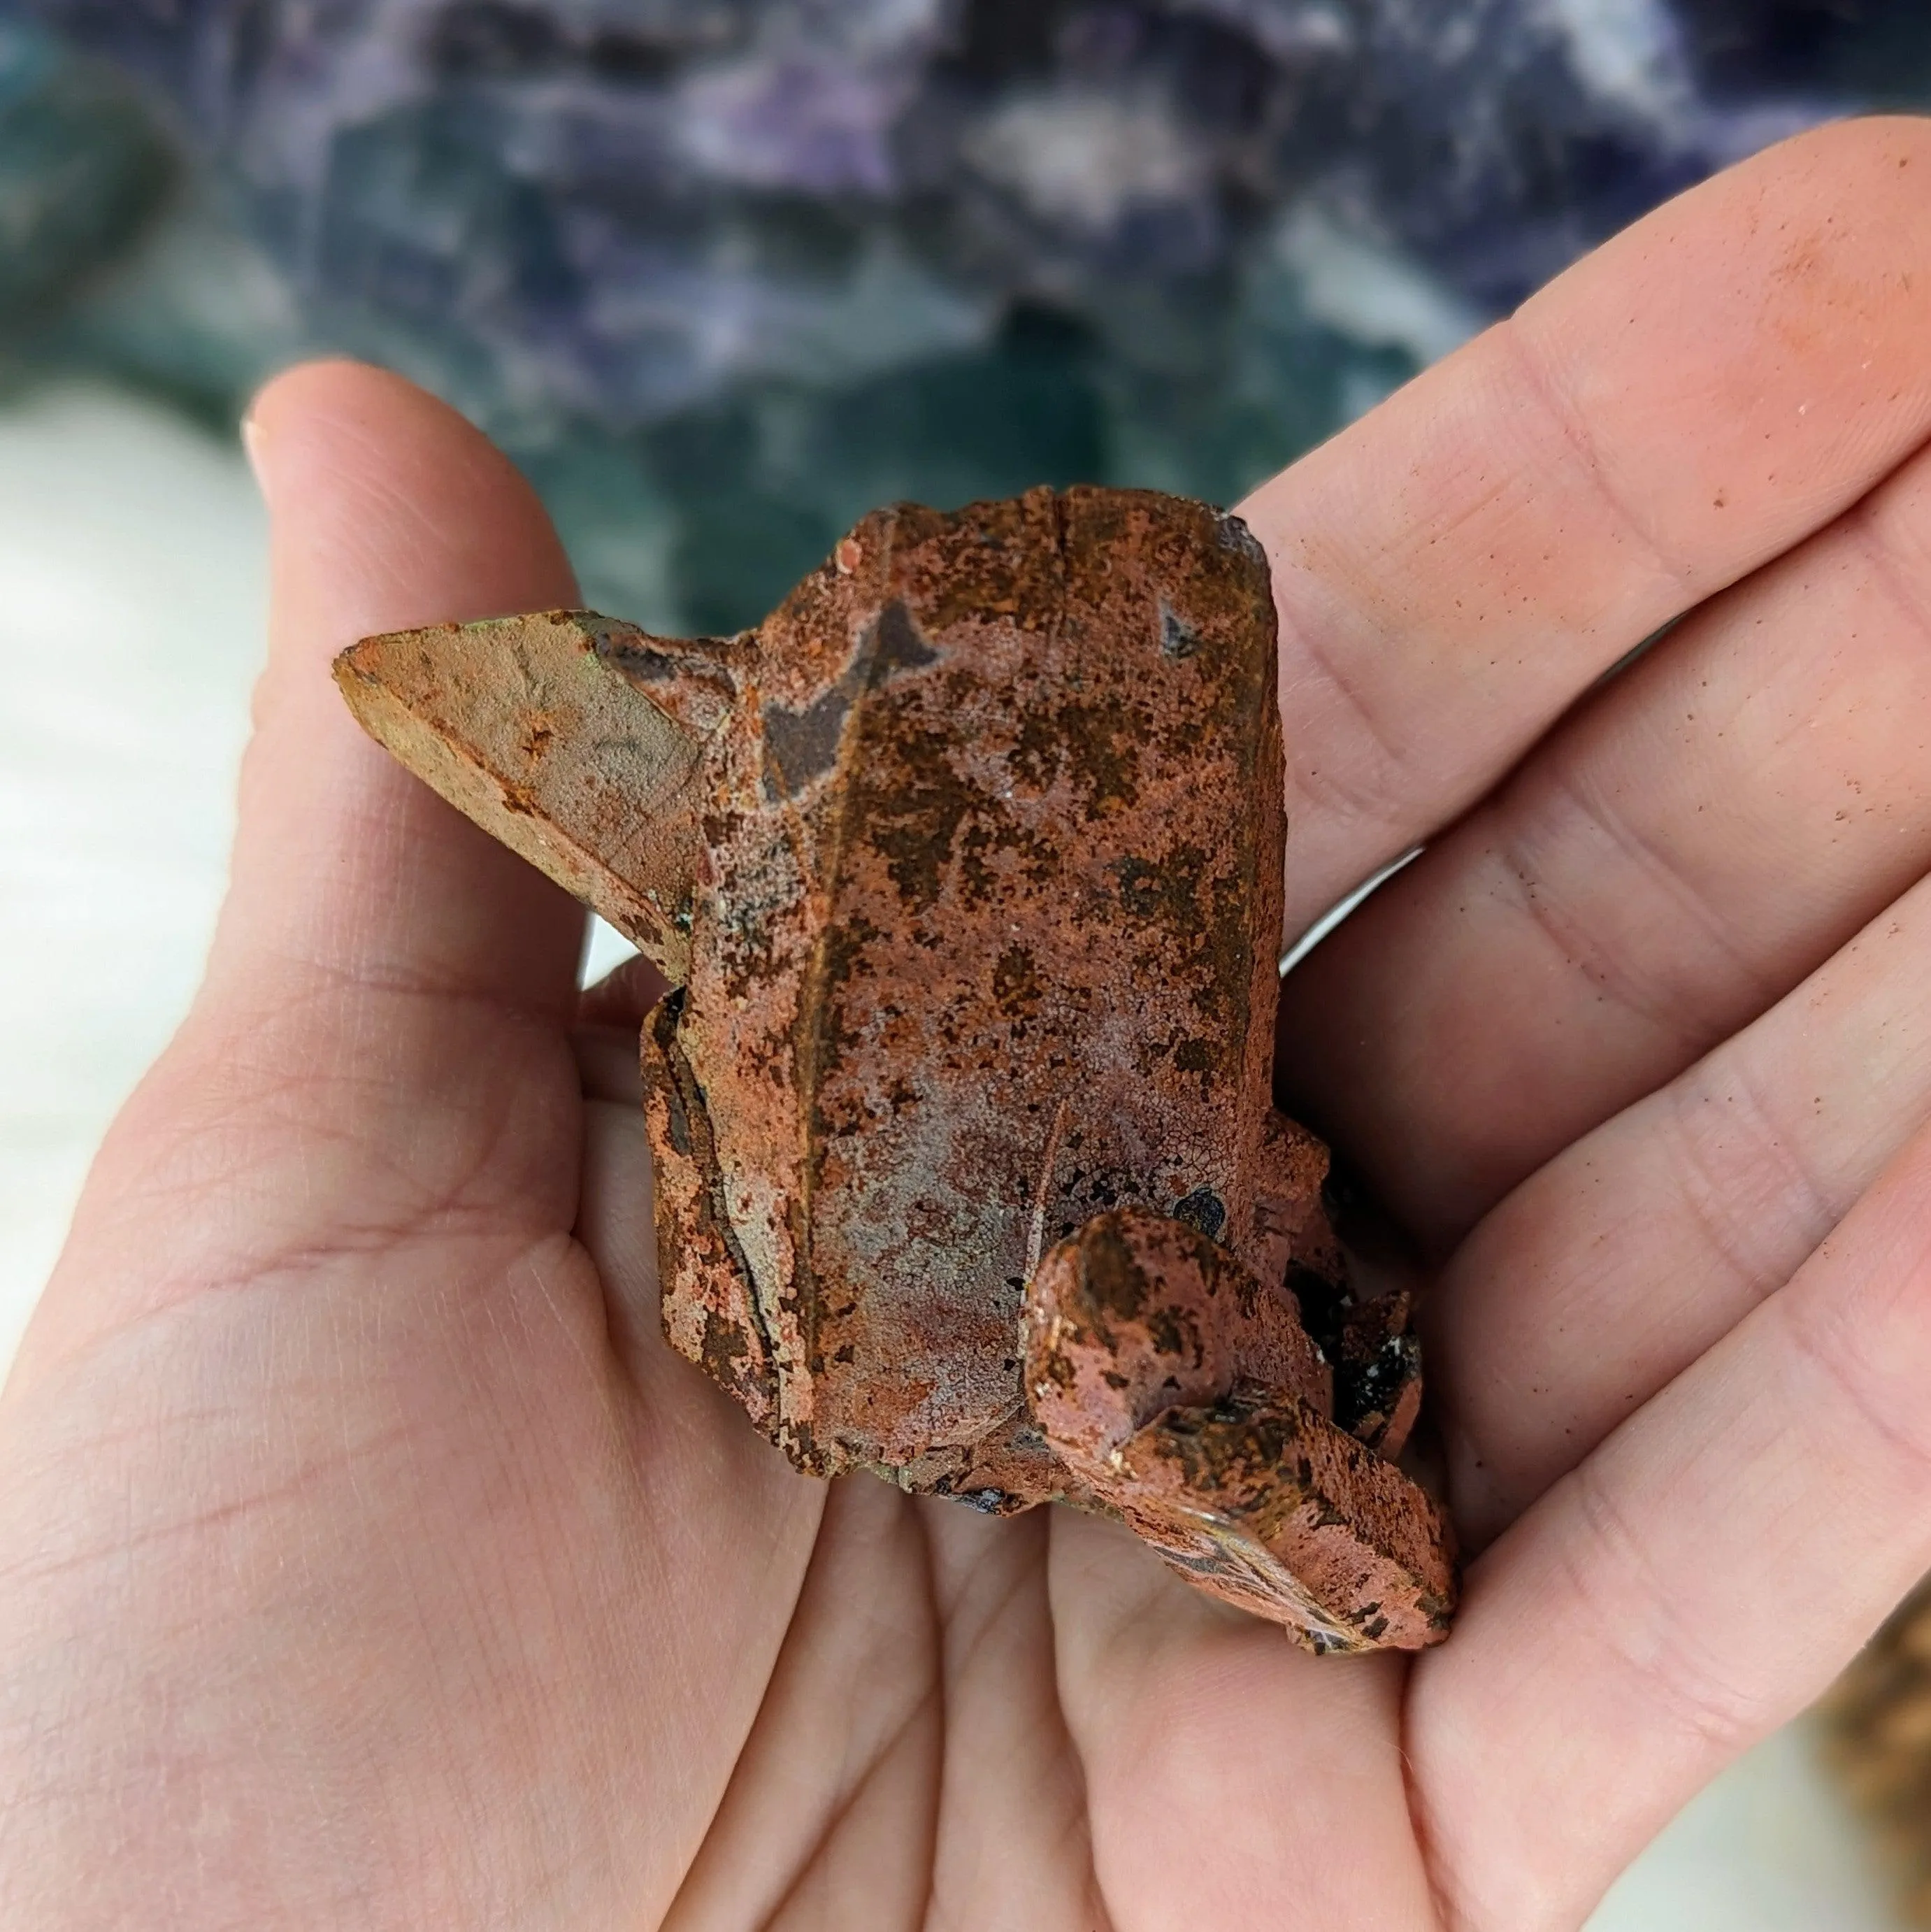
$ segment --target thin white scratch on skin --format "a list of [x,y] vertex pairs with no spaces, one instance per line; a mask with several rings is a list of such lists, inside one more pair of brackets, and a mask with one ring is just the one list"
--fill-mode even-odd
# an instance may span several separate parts
[[1043,1153],[1040,1176],[1036,1190],[1029,1236],[1024,1277],[1030,1281],[1040,1258],[1042,1250],[1046,1209],[1068,1108],[1067,1100],[1063,1096],[1056,1108]]

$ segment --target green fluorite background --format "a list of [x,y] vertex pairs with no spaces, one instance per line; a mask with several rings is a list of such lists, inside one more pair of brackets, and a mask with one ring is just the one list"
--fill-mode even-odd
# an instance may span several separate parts
[[1306,315],[1297,273],[1285,262],[1258,262],[1227,298],[1215,334],[1226,356],[1210,370],[1150,375],[1110,360],[1090,332],[1045,307],[1021,303],[1000,320],[987,341],[849,381],[752,380],[647,426],[613,434],[586,415],[505,398],[405,319],[361,314],[348,321],[304,300],[249,233],[222,184],[184,152],[138,88],[100,63],[72,58],[37,31],[0,23],[0,378],[17,388],[61,372],[103,372],[157,394],[225,434],[259,380],[297,355],[340,346],[416,374],[487,424],[531,474],[566,536],[589,602],[669,632],[726,632],[754,622],[868,509],[900,497],[949,505],[1035,484],[1114,478],[1227,502],[1398,384],[1467,326],[1453,297],[1428,291],[1382,342],[1352,338]]
[[[0,0],[0,376],[17,387],[83,369],[154,392],[225,434],[257,381],[298,354],[338,348],[390,363],[448,396],[511,449],[550,503],[592,602],[665,631],[727,631],[755,620],[862,513],[899,496],[942,504],[1083,479],[1147,484],[1228,502],[1365,408],[1624,219],[1762,142],[1847,106],[1931,99],[1931,7],[1915,0],[345,0],[298,10],[255,0]],[[1111,209],[1087,208],[1121,167],[1146,179]]]

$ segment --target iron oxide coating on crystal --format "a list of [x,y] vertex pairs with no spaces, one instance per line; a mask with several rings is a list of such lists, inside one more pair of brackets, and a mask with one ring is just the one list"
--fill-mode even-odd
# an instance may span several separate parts
[[1118,1516],[1200,1587],[1279,1622],[1318,1650],[1421,1646],[1446,1634],[1456,1588],[1445,1518],[1395,1462],[1419,1400],[1419,1363],[1402,1297],[1355,1304],[1322,1202],[1327,1150],[1270,1102],[1285,824],[1273,607],[1265,556],[1237,518],[1154,493],[1083,487],[941,513],[904,504],[868,516],[759,628],[730,639],[670,642],[588,612],[548,612],[367,639],[337,661],[337,680],[363,724],[414,772],[635,940],[673,984],[643,1036],[666,1332],[802,1469],[827,1478],[859,1468],[1000,1512],[1055,1500]]

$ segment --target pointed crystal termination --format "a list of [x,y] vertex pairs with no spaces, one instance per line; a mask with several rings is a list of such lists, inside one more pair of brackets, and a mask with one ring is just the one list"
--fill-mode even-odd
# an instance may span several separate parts
[[661,644],[634,628],[591,613],[559,610],[367,638],[338,656],[333,674],[352,712],[370,735],[446,800],[626,934],[676,983],[688,974],[691,907],[703,847],[696,782],[707,730],[721,721],[733,692],[727,668],[694,645]]

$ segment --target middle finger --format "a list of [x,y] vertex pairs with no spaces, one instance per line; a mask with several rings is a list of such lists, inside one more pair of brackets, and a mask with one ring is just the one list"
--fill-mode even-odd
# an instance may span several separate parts
[[1505,785],[1320,946],[1283,986],[1282,1069],[1290,1106],[1333,1138],[1416,1234],[1444,1251],[1512,1186],[1581,1133],[1667,1080],[1783,995],[1931,863],[1931,456],[1922,452],[1856,507],[1787,556],[1696,610],[1643,660],[1590,699]]

